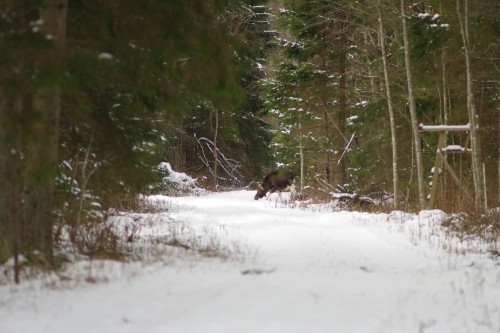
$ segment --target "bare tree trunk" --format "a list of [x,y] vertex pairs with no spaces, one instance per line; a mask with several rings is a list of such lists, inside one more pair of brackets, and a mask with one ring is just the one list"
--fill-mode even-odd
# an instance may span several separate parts
[[[441,54],[442,76],[442,85],[443,93],[442,100],[443,124],[447,125],[448,123],[448,84],[446,77],[446,61],[445,63],[446,55],[446,49],[444,46],[441,50]],[[440,12],[442,12],[442,10],[443,12],[441,0],[440,3]],[[447,145],[446,140],[447,140],[447,136],[446,134],[445,141],[445,146]]]
[[329,125],[329,115],[328,113],[326,97],[323,97],[323,102],[322,100],[323,107],[323,111],[325,135],[324,139],[325,145],[325,171],[326,181],[329,185],[331,183],[330,170],[331,170],[330,161],[330,149],[329,130],[330,132]]
[[219,124],[219,112],[217,108],[214,112],[215,112],[215,129],[213,142],[214,144],[214,187],[217,188],[218,184],[218,157],[217,140]]
[[[346,82],[347,60],[346,62],[347,54],[346,50],[347,46],[347,37],[345,31],[341,31],[340,43],[339,72],[339,107],[338,114],[336,118],[337,126],[340,135],[337,137],[336,143],[337,151],[340,152],[344,148],[345,142],[345,124],[347,112],[347,89]],[[335,184],[343,185],[346,181],[346,175],[345,170],[346,166],[344,157],[336,163],[335,181],[334,179]]]
[[399,185],[398,176],[398,162],[397,147],[396,128],[395,121],[392,98],[390,83],[389,71],[387,61],[387,55],[385,43],[385,34],[384,30],[381,6],[381,0],[378,0],[378,13],[379,31],[383,66],[385,86],[386,93],[387,103],[389,114],[391,133],[392,158],[393,184],[394,208],[398,208],[399,204],[399,193],[398,189]]
[[302,123],[301,124],[300,114],[299,116],[298,124],[299,132],[299,145],[300,165],[300,193],[304,192],[303,191],[304,170],[304,161],[303,142]]
[[[375,77],[372,69],[371,66],[368,66],[368,73],[370,81],[370,89],[372,96],[375,96],[376,94],[376,88]],[[364,41],[366,46],[371,45],[369,40],[368,33],[366,30],[364,33]]]
[[[443,124],[447,125],[449,123],[448,98],[448,93],[449,93],[447,80],[446,77],[446,71],[445,54],[446,56],[445,48],[443,48],[441,53],[442,75],[442,83],[443,93],[442,100]],[[447,146],[448,132],[445,132],[444,142],[444,146]],[[443,184],[444,184],[443,188],[446,189],[447,187],[447,178],[443,176]],[[444,157],[447,158],[447,152],[444,152]]]
[[[330,161],[331,159],[330,146],[331,142],[330,137],[330,129],[329,125],[330,117],[327,100],[328,99],[328,95],[322,92],[321,101],[323,109],[324,131],[324,138],[325,160],[325,173],[326,181],[329,185],[331,182],[331,165]],[[326,60],[324,56],[321,56],[321,70],[326,71],[327,69],[326,64]]]
[[15,99],[10,104],[0,90],[0,123],[4,126],[0,133],[0,260],[2,261],[12,257],[14,258],[15,282],[19,284],[19,271],[18,256],[20,249],[20,230],[22,222],[21,205],[22,182],[21,181],[21,144],[19,124],[12,120],[13,115],[20,116],[22,105],[20,99]]
[[[9,77],[14,71],[16,76],[23,74],[25,60],[21,53],[14,49],[7,62],[0,63],[0,180],[0,262],[13,257],[14,261],[14,278],[16,283],[20,283],[20,268],[18,257],[21,250],[22,202],[22,179],[21,175],[22,159],[22,116],[22,94],[6,90],[5,82],[9,82]],[[3,8],[8,9],[4,13],[12,24],[14,30],[23,29],[26,23],[24,11],[9,11],[13,6],[16,0],[8,0],[3,2]]]
[[[36,116],[31,129],[32,133],[25,154],[26,161],[25,178],[26,183],[25,188],[24,219],[26,233],[25,238],[27,249],[40,250],[48,264],[52,262],[53,197],[54,193],[54,181],[57,171],[59,136],[59,123],[61,104],[61,90],[59,86],[48,84],[41,88],[33,95],[32,102],[33,112]],[[53,38],[54,47],[50,50],[41,53],[37,58],[36,68],[39,73],[51,76],[56,76],[63,56],[66,30],[66,22],[67,0],[49,0],[46,7],[39,10],[41,22],[43,20],[42,33]]]
[[409,101],[409,105],[411,120],[411,124],[413,136],[413,140],[415,145],[415,154],[417,171],[418,193],[419,203],[420,209],[424,209],[426,207],[424,187],[423,165],[423,161],[420,137],[419,132],[419,127],[416,108],[416,104],[414,96],[410,57],[410,50],[408,33],[406,12],[405,11],[405,0],[400,0],[403,30],[405,63],[407,78]]
[[448,104],[448,85],[446,77],[446,73],[445,54],[445,50],[443,47],[441,56],[442,70],[442,82],[443,94],[442,98],[443,98],[442,102],[443,108],[442,107],[443,113],[443,124],[447,125],[449,121],[448,122],[449,117]]
[[472,83],[472,73],[470,57],[470,45],[468,15],[468,0],[464,0],[463,6],[464,8],[463,17],[460,10],[460,0],[456,0],[457,11],[461,32],[463,42],[466,66],[467,105],[469,119],[469,123],[471,128],[470,134],[472,154],[472,164],[474,185],[475,197],[475,208],[477,212],[486,212],[486,203],[483,191],[483,186],[484,188],[481,161],[481,155],[477,119],[477,115],[474,98]]

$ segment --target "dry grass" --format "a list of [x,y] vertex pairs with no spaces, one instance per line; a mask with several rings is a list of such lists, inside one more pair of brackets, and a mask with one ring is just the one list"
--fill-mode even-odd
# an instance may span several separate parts
[[455,236],[459,238],[462,243],[476,238],[488,244],[490,253],[495,256],[500,256],[499,242],[500,236],[500,212],[494,211],[486,215],[481,215],[470,213],[471,214],[463,213],[450,215],[450,218],[443,222],[442,225],[448,228],[449,231]]

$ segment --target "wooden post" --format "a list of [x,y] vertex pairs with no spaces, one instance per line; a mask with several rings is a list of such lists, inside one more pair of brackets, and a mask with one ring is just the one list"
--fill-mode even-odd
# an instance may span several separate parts
[[452,168],[443,155],[441,151],[437,153],[441,159],[445,167],[448,171],[452,177],[453,179],[464,193],[471,204],[475,204],[472,196],[469,191],[465,185],[456,174],[453,170]]

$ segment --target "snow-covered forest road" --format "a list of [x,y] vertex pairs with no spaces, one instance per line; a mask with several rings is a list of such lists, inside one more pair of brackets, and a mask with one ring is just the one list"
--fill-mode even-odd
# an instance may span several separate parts
[[[76,264],[64,274],[68,276],[80,274],[96,277],[97,283],[69,283],[70,287],[40,287],[35,280],[19,286],[0,286],[0,332],[205,332],[500,332],[500,267],[497,259],[489,258],[487,254],[459,254],[467,247],[479,252],[482,244],[461,243],[441,230],[439,223],[445,213],[434,211],[411,215],[401,213],[375,214],[348,212],[332,212],[321,206],[305,209],[280,207],[275,201],[254,201],[250,190],[179,198],[150,197],[158,205],[170,208],[167,212],[146,214],[139,220],[124,216],[122,223],[143,223],[136,236],[138,240],[175,234],[180,246],[159,260],[148,263],[116,263],[108,261]],[[203,249],[204,255],[190,254],[183,247]],[[165,228],[165,224],[181,226]]]

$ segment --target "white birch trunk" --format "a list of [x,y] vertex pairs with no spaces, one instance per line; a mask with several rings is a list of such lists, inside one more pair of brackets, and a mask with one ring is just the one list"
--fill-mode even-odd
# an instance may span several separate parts
[[405,8],[405,1],[401,0],[401,11],[403,30],[405,63],[407,78],[409,101],[409,105],[411,120],[411,124],[415,149],[415,155],[417,172],[418,192],[419,203],[420,209],[424,209],[426,205],[424,188],[423,161],[421,145],[417,115],[415,98],[414,97],[412,75],[411,71],[410,52],[407,23]]
[[381,7],[381,0],[378,0],[378,13],[379,31],[383,66],[385,86],[386,93],[387,103],[389,114],[391,133],[392,158],[393,184],[394,208],[397,208],[399,204],[399,195],[398,189],[399,185],[398,176],[398,163],[396,130],[395,121],[392,98],[389,73],[387,61],[387,56],[385,42],[385,34],[383,24],[382,14]]
[[219,112],[217,108],[215,111],[215,130],[213,142],[214,144],[214,187],[217,188],[218,184],[218,156],[217,141],[219,122]]
[[483,189],[484,188],[481,161],[481,155],[477,119],[472,83],[472,74],[470,56],[470,47],[468,15],[468,1],[464,0],[463,4],[464,8],[463,17],[460,8],[460,0],[457,0],[456,4],[458,17],[461,30],[466,66],[467,105],[469,121],[471,128],[470,134],[472,154],[472,163],[475,198],[475,208],[477,212],[486,212],[486,204]]
[[299,145],[300,165],[300,193],[304,192],[303,191],[304,168],[304,159],[303,144],[303,140],[302,127],[300,117],[299,119],[298,127],[299,129]]

